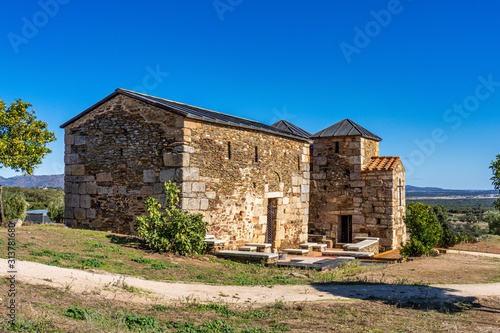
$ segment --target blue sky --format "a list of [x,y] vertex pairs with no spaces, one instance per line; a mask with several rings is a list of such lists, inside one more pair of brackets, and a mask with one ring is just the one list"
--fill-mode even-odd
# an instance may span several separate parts
[[[63,173],[63,131],[59,128],[61,124],[120,87],[255,120],[269,124],[283,118],[313,133],[348,117],[382,138],[380,155],[401,156],[407,170],[407,185],[433,186],[456,189],[492,189],[488,165],[500,151],[500,37],[499,2],[409,0],[393,1],[270,0],[113,1],[42,0],[3,3],[0,24],[0,98],[9,104],[17,98],[32,103],[39,119],[46,121],[59,140],[49,146],[53,151],[34,174]],[[17,174],[9,169],[1,169],[0,176],[9,177]]]

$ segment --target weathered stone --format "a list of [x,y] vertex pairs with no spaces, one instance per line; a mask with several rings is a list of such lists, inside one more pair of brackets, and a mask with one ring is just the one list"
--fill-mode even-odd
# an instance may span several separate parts
[[189,159],[190,155],[187,153],[181,153],[167,152],[163,154],[163,158],[164,166],[169,167],[185,167],[189,166]]
[[193,167],[186,167],[184,168],[178,168],[176,171],[176,177],[175,175],[176,180],[181,181],[195,181],[199,180],[199,168]]
[[102,172],[96,174],[96,181],[99,182],[109,182],[113,181],[113,178],[111,174],[110,173]]
[[74,145],[85,145],[86,143],[86,138],[85,136],[77,135],[78,136],[74,136]]
[[85,175],[85,170],[84,165],[80,164],[76,164],[78,165],[71,165],[71,175],[76,176],[81,176]]
[[143,173],[143,182],[148,183],[154,183],[155,181],[155,171],[153,170],[144,170]]
[[64,159],[66,165],[76,164],[80,163],[79,162],[78,154],[65,154]]
[[86,217],[86,210],[82,208],[74,208],[74,215],[75,219],[80,220],[84,220]]
[[74,208],[79,207],[80,203],[80,196],[77,194],[67,194],[65,197],[65,206]]
[[165,170],[161,170],[160,173],[159,178],[160,182],[165,183],[165,182],[174,181],[175,177],[176,169],[169,169]]
[[64,143],[67,145],[73,145],[74,143],[74,135],[65,135],[64,138]]
[[97,184],[94,182],[88,182],[87,184],[86,182],[87,194],[92,195],[97,194]]
[[88,219],[94,219],[96,217],[96,213],[95,209],[87,209],[86,211],[86,215]]
[[71,207],[65,207],[64,214],[64,218],[67,219],[73,219],[74,217],[73,212],[73,208]]
[[195,150],[194,147],[189,146],[185,145],[179,145],[174,148],[175,151],[181,152],[194,153]]
[[90,195],[81,195],[80,198],[80,207],[83,208],[90,208]]
[[192,191],[195,192],[205,192],[205,183],[194,182],[193,184],[192,182]]

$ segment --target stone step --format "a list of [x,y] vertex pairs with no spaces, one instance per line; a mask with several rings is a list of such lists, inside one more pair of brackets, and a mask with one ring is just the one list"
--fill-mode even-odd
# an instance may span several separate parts
[[309,243],[305,243],[299,244],[299,247],[303,249],[309,249],[307,250],[312,251],[312,247],[319,244],[316,243],[308,242]]
[[322,252],[327,249],[327,244],[315,244],[317,245],[313,245],[312,248],[314,250]]
[[213,254],[218,257],[235,261],[242,262],[261,262],[263,261],[267,263],[276,263],[278,260],[278,254],[276,253],[249,252],[243,251],[221,250],[223,251],[218,251]]
[[244,245],[248,246],[252,246],[257,247],[257,250],[258,252],[271,253],[271,250],[272,244],[268,243],[247,243]]
[[308,249],[284,249],[283,251],[284,253],[300,255],[307,255],[309,251]]
[[257,251],[257,247],[255,246],[251,246],[245,245],[247,246],[243,246],[239,247],[239,251],[255,252]]
[[355,258],[351,257],[324,258],[299,257],[297,258],[293,258],[288,262],[278,262],[279,267],[280,266],[295,267],[322,270],[333,269],[339,266],[343,262],[355,260]]
[[213,235],[206,235],[205,238],[205,240],[211,239],[215,239],[215,236]]

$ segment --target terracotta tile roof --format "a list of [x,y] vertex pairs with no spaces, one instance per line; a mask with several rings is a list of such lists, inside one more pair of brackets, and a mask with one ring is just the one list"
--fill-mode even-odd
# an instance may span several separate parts
[[386,170],[394,170],[399,163],[401,163],[400,158],[401,157],[389,156],[374,156],[373,155],[372,160],[368,166],[364,169],[365,171]]

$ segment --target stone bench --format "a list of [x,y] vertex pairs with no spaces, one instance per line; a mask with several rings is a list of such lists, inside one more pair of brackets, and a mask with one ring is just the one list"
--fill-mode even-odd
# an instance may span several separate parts
[[247,263],[250,262],[255,262],[276,263],[278,260],[278,253],[248,252],[244,251],[221,250],[214,253],[217,257],[225,259],[233,260],[234,261]]
[[326,236],[327,235],[315,234],[308,234],[308,240],[309,242],[313,242],[322,243],[327,245],[327,247],[333,247],[333,242],[331,239],[327,239]]
[[319,251],[321,252],[327,248],[327,244],[309,243],[304,243],[299,245],[300,248],[307,249],[310,251]]
[[215,251],[224,249],[226,241],[225,240],[217,239],[206,239],[204,240],[207,245],[207,252],[210,254],[214,254]]
[[309,251],[308,249],[284,249],[283,252],[285,253],[299,255],[307,255]]
[[364,258],[368,259],[369,258],[373,258],[374,254],[373,252],[367,252],[347,251],[328,250],[324,250],[322,253],[323,256],[348,256],[358,258]]
[[364,239],[357,243],[352,243],[346,244],[344,245],[344,249],[349,251],[366,252],[373,252],[378,255],[379,242],[379,238],[374,238],[376,239]]
[[214,239],[215,239],[215,236],[213,235],[206,235],[205,238],[205,240]]
[[305,243],[299,244],[299,247],[303,249],[309,249],[307,250],[312,251],[313,247],[314,246],[318,245],[317,243],[307,242],[309,243]]
[[238,250],[240,251],[255,252],[257,251],[257,247],[255,246],[250,246],[246,245],[244,246],[240,246]]
[[269,253],[271,253],[271,248],[272,244],[268,243],[248,243],[244,244],[247,246],[251,246],[256,247],[258,252]]
[[226,241],[225,240],[215,239],[205,239],[204,242],[208,244],[206,245],[216,245],[225,244]]

